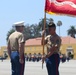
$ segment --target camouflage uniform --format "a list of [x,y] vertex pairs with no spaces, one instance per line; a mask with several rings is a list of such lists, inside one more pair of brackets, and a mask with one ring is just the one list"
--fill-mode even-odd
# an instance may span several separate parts
[[61,41],[60,37],[56,34],[53,36],[49,35],[45,37],[46,44],[47,48],[47,55],[50,51],[51,53],[51,49],[53,45],[57,45],[58,47],[50,57],[46,58],[46,59],[45,62],[46,60],[46,65],[48,73],[48,75],[59,75],[59,73],[58,69],[60,61],[59,52],[60,47],[61,43]]
[[47,42],[46,47],[47,45],[47,54],[50,50],[50,49],[53,45],[57,45],[58,47],[57,51],[56,49],[54,53],[59,53],[60,45],[61,45],[61,41],[60,37],[56,34],[53,36],[49,35],[45,37],[45,41]]

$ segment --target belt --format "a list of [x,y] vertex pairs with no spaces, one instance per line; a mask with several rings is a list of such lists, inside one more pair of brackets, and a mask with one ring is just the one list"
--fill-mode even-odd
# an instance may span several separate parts
[[10,51],[13,52],[19,52],[17,51]]

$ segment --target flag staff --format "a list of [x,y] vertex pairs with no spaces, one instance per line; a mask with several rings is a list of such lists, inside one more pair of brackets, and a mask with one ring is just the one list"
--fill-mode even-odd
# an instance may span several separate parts
[[[46,12],[44,12],[44,26],[43,30],[45,31],[46,23]],[[43,49],[42,54],[44,57],[44,41],[45,35],[42,36],[43,40]],[[44,60],[42,60],[42,70],[43,68]]]

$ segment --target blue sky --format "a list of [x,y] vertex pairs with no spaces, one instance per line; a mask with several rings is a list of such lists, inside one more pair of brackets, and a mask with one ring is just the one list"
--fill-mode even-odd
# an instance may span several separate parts
[[[7,33],[12,27],[13,23],[20,21],[25,21],[25,24],[34,24],[39,22],[42,17],[43,19],[44,15],[44,8],[45,0],[1,0],[0,3],[0,46],[6,46],[7,45],[6,38]],[[58,20],[61,20],[62,22],[62,26],[60,28],[60,35],[63,36],[67,36],[67,30],[71,27],[69,26],[74,25],[76,28],[76,17],[61,16],[49,15],[48,13],[47,16],[46,14],[47,18],[53,18],[55,23],[57,23]],[[57,32],[59,35],[59,29],[57,26]]]

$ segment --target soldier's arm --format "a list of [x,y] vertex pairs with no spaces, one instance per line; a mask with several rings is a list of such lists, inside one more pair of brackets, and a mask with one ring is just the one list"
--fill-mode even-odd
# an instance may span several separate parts
[[11,52],[10,41],[8,41],[7,48],[8,54],[10,58],[11,56]]
[[46,58],[50,57],[55,51],[58,47],[59,46],[55,45],[50,49],[50,51],[46,56]]
[[19,53],[20,59],[23,59],[24,51],[24,43],[20,43],[19,46]]
[[57,39],[55,44],[52,46],[50,50],[52,50],[45,56],[47,57],[51,56],[55,51],[56,50],[59,48],[60,48],[61,43],[61,39]]
[[44,46],[47,42],[47,37],[45,40],[45,30],[42,31],[42,36],[41,45],[43,45],[44,43]]
[[44,46],[47,42],[48,41],[44,39],[46,38],[42,37],[41,44],[42,46],[44,43]]
[[25,42],[25,38],[23,34],[21,34],[18,39],[19,47],[19,57],[20,63],[24,63],[24,48]]

